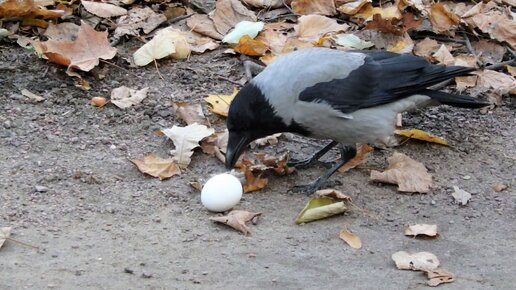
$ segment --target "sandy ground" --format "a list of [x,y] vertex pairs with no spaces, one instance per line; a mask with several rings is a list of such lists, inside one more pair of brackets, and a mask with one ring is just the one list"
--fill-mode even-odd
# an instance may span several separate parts
[[[358,169],[331,178],[341,184],[335,187],[352,196],[356,204],[370,213],[355,212],[300,226],[292,222],[309,198],[302,194],[287,194],[289,187],[314,179],[325,170],[321,167],[312,167],[287,177],[272,177],[266,190],[245,195],[238,208],[262,212],[263,216],[246,237],[224,226],[208,221],[212,214],[202,208],[198,192],[187,184],[195,178],[205,179],[224,170],[223,165],[213,157],[196,152],[188,172],[163,182],[143,175],[128,160],[153,152],[166,157],[172,143],[154,135],[155,130],[181,123],[170,108],[173,101],[199,102],[209,93],[230,93],[234,84],[218,78],[217,74],[237,81],[244,75],[238,58],[217,52],[196,56],[185,62],[160,61],[163,82],[152,67],[123,70],[105,64],[87,77],[93,88],[87,92],[75,87],[63,68],[49,63],[18,47],[3,44],[0,53],[0,226],[13,226],[13,238],[40,248],[34,249],[8,240],[0,250],[0,289],[365,289],[425,289],[425,278],[421,273],[396,269],[390,255],[397,251],[430,251],[439,257],[442,267],[458,275],[455,282],[440,287],[444,289],[513,289],[516,284],[516,178],[516,119],[514,99],[505,98],[503,107],[487,114],[447,107],[432,108],[405,116],[406,125],[425,129],[449,140],[451,147],[412,142],[396,149],[424,163],[434,176],[436,186],[431,194],[400,195],[393,186],[370,183],[368,170]],[[109,105],[101,109],[90,106],[87,101],[94,96],[108,96],[111,89],[122,85],[137,88],[150,87],[151,93],[141,105],[125,110]],[[324,143],[297,137],[293,140],[281,139],[280,144],[267,150],[281,152],[291,150],[297,158],[306,156]],[[403,235],[404,225],[413,223],[433,223],[439,225],[440,237],[432,240],[411,239]],[[337,235],[344,224],[360,236],[364,245],[361,250],[352,250]],[[455,185],[473,194],[470,204],[462,207],[454,203],[450,193]],[[375,151],[366,164],[371,167],[382,168],[394,149]],[[124,57],[129,57],[138,43],[124,44],[116,64],[127,67]],[[22,88],[47,98],[44,102],[36,103],[20,95]],[[217,116],[208,116],[217,129],[225,128],[224,121]],[[498,183],[509,184],[509,189],[498,193],[492,189]],[[95,75],[106,75],[101,81]]]

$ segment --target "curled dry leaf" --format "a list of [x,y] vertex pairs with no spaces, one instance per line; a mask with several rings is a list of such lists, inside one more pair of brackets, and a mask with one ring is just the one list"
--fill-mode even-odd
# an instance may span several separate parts
[[113,89],[111,93],[111,102],[118,107],[123,109],[139,104],[147,97],[147,93],[150,88],[144,88],[140,90],[131,89],[125,86],[121,86],[121,87]]
[[252,6],[259,8],[277,8],[282,6],[283,5],[283,1],[281,0],[241,0],[245,3]]
[[277,175],[281,176],[290,174],[294,172],[296,168],[287,166],[288,160],[288,152],[277,156],[273,156],[264,154],[254,154],[261,163],[261,164],[251,166],[250,169],[253,171],[260,171],[271,170]]
[[29,15],[36,7],[35,6],[34,1],[30,0],[8,0],[0,2],[0,18],[9,17],[21,17]]
[[360,237],[359,237],[353,233],[346,227],[344,227],[340,232],[339,237],[344,241],[351,247],[355,249],[359,249],[362,247],[362,243]]
[[78,69],[84,71],[89,71],[99,64],[99,59],[103,59],[105,60],[113,58],[117,52],[117,48],[111,47],[107,38],[108,34],[108,31],[98,32],[96,31],[90,26],[83,21],[76,38],[74,41],[57,41],[51,39],[45,42],[40,43],[43,54],[51,61],[63,65],[68,66],[69,69]]
[[403,136],[408,138],[413,139],[429,142],[444,145],[448,145],[447,141],[439,137],[424,131],[417,129],[411,129],[407,130],[396,130],[393,132],[397,135]]
[[370,180],[394,184],[398,184],[398,191],[405,192],[412,192],[427,193],[430,191],[432,184],[432,177],[428,172],[424,165],[401,153],[395,152],[392,156],[387,159],[389,166],[383,173],[372,169],[371,173]]
[[113,34],[113,39],[116,40],[120,39],[123,35],[139,36],[142,29],[145,34],[147,34],[156,29],[159,25],[167,20],[166,16],[155,12],[149,7],[142,7],[144,8],[135,7],[128,11],[128,15],[121,16],[117,21],[115,30]]
[[141,160],[135,159],[129,160],[136,165],[141,172],[145,173],[154,177],[158,177],[161,181],[169,178],[175,175],[180,175],[181,171],[173,159],[164,159],[160,157],[152,154],[146,156]]
[[437,257],[433,254],[429,252],[420,252],[411,254],[404,251],[395,252],[391,257],[395,263],[397,268],[403,270],[411,270],[418,271],[420,270],[425,271],[429,271],[437,269],[440,263]]
[[425,271],[428,279],[427,284],[429,286],[434,287],[444,283],[450,283],[455,281],[455,279],[454,274],[446,270],[441,268],[438,268],[433,270]]
[[9,237],[11,233],[12,227],[1,227],[0,230],[0,248],[2,247],[4,243]]
[[327,197],[323,196],[316,196],[311,199],[297,217],[295,221],[296,224],[306,223],[340,214],[346,211],[347,207],[343,201],[338,201],[332,198]]
[[397,26],[393,24],[393,19],[384,19],[380,14],[377,14],[373,15],[372,21],[367,22],[366,27],[365,25],[364,29],[369,29],[378,31],[384,33],[390,33],[398,35],[402,35],[404,32],[402,28]]
[[199,146],[199,142],[203,139],[213,134],[215,130],[206,126],[194,123],[185,127],[174,126],[170,128],[162,130],[165,135],[172,140],[175,146],[175,150],[171,152],[174,156],[173,159],[176,160],[180,168],[186,168],[191,161],[191,157],[193,153],[193,149]]
[[370,0],[356,0],[354,1],[344,1],[347,3],[344,3],[336,9],[340,12],[340,13],[348,15],[354,15],[360,11],[365,4],[373,2]]
[[227,117],[228,115],[229,106],[231,102],[239,91],[235,87],[231,95],[209,95],[208,97],[204,98],[210,105],[210,109],[212,112],[222,116]]
[[229,34],[225,35],[221,42],[232,44],[239,44],[241,38],[247,35],[250,39],[254,39],[258,34],[264,27],[264,22],[240,21],[242,22],[237,23],[233,30]]
[[210,16],[214,23],[215,28],[220,34],[225,35],[238,23],[242,21],[253,21],[253,22],[257,20],[256,16],[253,12],[249,10],[238,0],[218,0],[216,3],[216,8],[214,12]]
[[224,216],[210,217],[209,219],[215,222],[222,223],[227,225],[241,232],[245,235],[249,234],[249,229],[245,222],[254,220],[258,218],[263,213],[258,213],[250,212],[242,210],[233,210],[227,214],[229,215]]
[[402,19],[402,14],[398,7],[394,5],[385,5],[382,7],[374,7],[371,3],[367,3],[361,8],[359,12],[352,16],[355,19],[361,19],[357,22],[372,21],[374,15],[380,14],[381,18],[389,20],[394,19]]
[[192,30],[200,34],[205,35],[214,39],[218,40],[222,40],[224,36],[216,30],[212,19],[208,15],[202,14],[195,14],[187,19],[187,26]]
[[362,163],[367,155],[374,151],[374,148],[366,144],[360,144],[357,149],[357,153],[356,153],[355,157],[354,157],[343,165],[343,166],[338,169],[339,172],[343,173],[348,171],[356,167],[357,166]]
[[226,152],[229,134],[227,129],[222,132],[217,132],[212,135],[207,137],[201,141],[201,148],[204,153],[212,155],[216,157],[222,162],[225,163],[225,156],[222,154]]
[[208,126],[209,127],[211,126],[208,119],[205,116],[203,112],[201,104],[191,104],[184,102],[175,102],[173,106],[175,111],[177,115],[187,123],[188,126],[195,123]]
[[293,27],[295,31],[300,40],[315,41],[326,34],[333,32],[347,31],[349,28],[349,26],[345,24],[338,24],[336,20],[334,19],[319,15],[305,15],[298,18],[298,24]]
[[503,57],[506,52],[506,48],[503,46],[493,41],[484,40],[480,40],[472,43],[473,48],[479,55],[479,59],[485,64],[494,64],[502,61]]
[[442,34],[445,33],[451,33],[456,28],[460,21],[460,19],[457,15],[450,11],[446,5],[441,3],[435,3],[431,5],[429,12],[429,19],[432,25],[434,32]]
[[341,191],[333,189],[323,189],[321,190],[317,190],[315,193],[315,195],[319,196],[328,197],[333,199],[347,202],[351,202],[352,200],[352,198],[347,195],[343,194]]
[[259,40],[252,39],[250,36],[246,35],[242,37],[241,37],[239,42],[237,46],[235,48],[234,46],[234,51],[244,55],[255,56],[262,56],[266,54],[269,50],[269,48],[266,44]]
[[135,52],[133,56],[135,64],[139,66],[144,66],[156,60],[169,56],[171,56],[177,59],[187,58],[191,51],[188,43],[186,39],[179,30],[170,27],[158,31],[154,37]]
[[314,14],[330,16],[336,14],[335,1],[333,0],[294,0],[291,2],[292,10],[296,13],[306,15]]
[[82,0],[81,3],[87,11],[97,16],[104,18],[108,18],[118,16],[125,15],[127,14],[127,10],[121,7],[111,4],[98,2],[88,1]]
[[257,146],[263,146],[274,145],[278,144],[279,140],[277,139],[283,134],[281,133],[277,133],[272,135],[271,135],[261,138],[254,140],[251,144],[251,148],[255,148]]
[[437,225],[427,224],[416,224],[414,225],[410,225],[405,228],[405,234],[406,236],[410,236],[417,237],[418,235],[422,235],[430,237],[435,237],[438,235],[437,230]]
[[258,173],[256,176],[250,169],[246,169],[244,172],[245,176],[245,183],[243,186],[244,192],[248,193],[260,190],[266,187],[268,183],[268,179],[266,178],[262,178],[263,173]]
[[453,186],[454,191],[452,194],[452,195],[454,198],[456,203],[457,203],[460,205],[466,205],[471,198],[471,194],[470,193],[463,190],[456,186]]

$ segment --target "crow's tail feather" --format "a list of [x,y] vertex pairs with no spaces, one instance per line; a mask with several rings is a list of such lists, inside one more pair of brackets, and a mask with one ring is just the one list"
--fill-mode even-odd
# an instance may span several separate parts
[[426,90],[420,93],[426,95],[442,104],[444,104],[456,107],[467,108],[479,108],[484,107],[490,105],[490,103],[486,101],[475,98],[470,96],[449,94],[445,92],[439,91],[430,90]]

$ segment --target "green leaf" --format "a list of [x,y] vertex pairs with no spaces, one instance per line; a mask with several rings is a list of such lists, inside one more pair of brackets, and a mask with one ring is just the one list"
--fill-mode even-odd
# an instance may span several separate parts
[[322,219],[345,212],[347,209],[343,201],[337,201],[331,198],[318,196],[311,199],[295,220],[296,224],[306,223],[317,220]]

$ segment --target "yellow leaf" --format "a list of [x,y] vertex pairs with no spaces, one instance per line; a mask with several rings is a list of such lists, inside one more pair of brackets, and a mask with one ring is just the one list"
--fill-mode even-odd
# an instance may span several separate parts
[[443,145],[448,145],[447,141],[441,138],[421,130],[417,129],[412,129],[408,130],[396,130],[394,133],[398,135],[413,139],[421,140],[423,141],[435,143]]
[[343,201],[337,201],[331,198],[322,196],[316,196],[311,199],[295,220],[296,224],[306,223],[317,220],[322,219],[335,215],[343,213],[347,208]]
[[175,175],[179,175],[181,172],[179,168],[173,159],[163,159],[153,154],[144,157],[143,160],[129,160],[136,165],[141,172],[148,174],[152,176],[157,177],[161,180],[167,179]]
[[235,87],[234,90],[232,94],[230,95],[210,95],[204,99],[211,105],[210,109],[212,112],[220,115],[226,117],[228,116],[229,105],[239,91]]
[[244,55],[255,56],[262,56],[266,54],[269,49],[267,45],[261,41],[253,39],[249,36],[245,35],[240,38],[238,45],[233,49],[237,52]]
[[348,245],[355,249],[359,249],[362,247],[362,243],[360,238],[356,235],[351,232],[350,230],[345,227],[340,231],[340,238],[345,241]]

